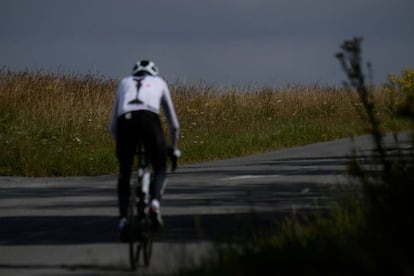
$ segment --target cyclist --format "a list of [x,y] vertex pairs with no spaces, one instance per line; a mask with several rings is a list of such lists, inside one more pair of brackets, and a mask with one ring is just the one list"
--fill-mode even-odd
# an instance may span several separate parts
[[[145,151],[153,168],[154,178],[150,185],[150,216],[156,227],[161,227],[163,223],[160,210],[160,201],[166,180],[167,154],[172,158],[179,158],[180,152],[177,147],[179,124],[167,84],[159,75],[158,69],[153,61],[142,60],[133,65],[132,75],[124,78],[119,83],[113,107],[113,111],[110,126],[110,131],[116,141],[116,154],[119,164],[119,172],[117,188],[120,220],[119,225],[121,233],[121,239],[126,226],[126,220],[130,190],[130,182],[136,147],[141,140],[144,145]],[[161,106],[163,110],[169,127],[169,145],[166,144],[159,115]]]

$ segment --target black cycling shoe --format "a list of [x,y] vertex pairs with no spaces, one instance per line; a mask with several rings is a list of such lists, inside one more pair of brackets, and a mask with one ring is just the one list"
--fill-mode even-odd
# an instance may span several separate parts
[[127,242],[129,241],[128,236],[128,230],[129,228],[127,222],[125,218],[124,218],[122,219],[121,220],[119,224],[120,238],[120,240],[123,242]]
[[161,214],[159,208],[157,209],[152,209],[151,207],[150,212],[150,216],[152,224],[153,230],[158,231],[163,227],[163,222]]

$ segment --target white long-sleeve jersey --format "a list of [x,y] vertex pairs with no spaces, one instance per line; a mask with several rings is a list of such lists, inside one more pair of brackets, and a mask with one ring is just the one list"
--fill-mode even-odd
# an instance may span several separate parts
[[141,110],[147,110],[159,114],[161,106],[167,119],[169,130],[170,146],[175,148],[177,143],[179,131],[179,124],[168,87],[165,81],[161,77],[148,75],[146,76],[138,77],[132,76],[126,77],[119,83],[113,107],[112,117],[110,123],[110,131],[113,136],[116,137],[117,127],[117,119],[124,114],[129,112]]

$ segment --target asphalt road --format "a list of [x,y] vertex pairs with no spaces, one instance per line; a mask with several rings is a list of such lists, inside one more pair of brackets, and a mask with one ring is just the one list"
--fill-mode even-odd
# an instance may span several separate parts
[[[286,214],[294,212],[301,213],[325,207],[330,203],[339,200],[351,180],[346,174],[346,164],[355,145],[360,155],[367,154],[373,149],[370,136],[357,137],[355,144],[349,138],[328,142],[287,149],[240,158],[210,162],[180,167],[176,173],[170,175],[162,206],[165,228],[156,240],[151,267],[138,267],[138,274],[167,274],[197,262],[206,255],[214,242],[240,230],[251,218],[252,210],[261,223],[274,223]],[[127,245],[118,241],[117,224],[116,175],[105,175],[96,177],[37,178],[23,177],[0,177],[0,275],[130,275]],[[407,140],[407,135],[403,135],[403,140]]]

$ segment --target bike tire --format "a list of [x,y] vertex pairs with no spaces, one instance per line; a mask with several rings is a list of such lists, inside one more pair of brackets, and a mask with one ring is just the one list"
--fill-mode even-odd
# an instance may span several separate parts
[[149,266],[151,261],[153,244],[153,237],[151,231],[149,231],[143,242],[143,256],[144,264],[145,266]]
[[135,271],[137,267],[139,260],[141,248],[142,247],[139,241],[136,237],[136,229],[138,228],[137,221],[137,214],[136,201],[134,196],[131,196],[131,198],[128,210],[128,219],[129,223],[128,228],[129,226],[128,232],[129,252],[130,266],[132,271]]

